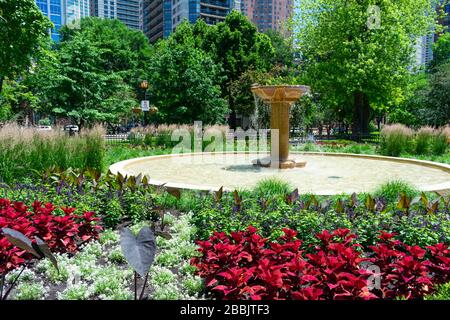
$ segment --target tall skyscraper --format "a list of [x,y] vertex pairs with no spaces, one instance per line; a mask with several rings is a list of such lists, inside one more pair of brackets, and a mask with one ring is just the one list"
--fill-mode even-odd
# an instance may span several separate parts
[[141,19],[140,8],[142,0],[116,0],[117,10],[117,18],[131,28],[141,30],[142,26]]
[[416,48],[416,65],[421,67],[429,65],[429,64],[433,59],[433,52],[432,48],[434,43],[434,38],[435,38],[434,34],[430,34],[419,38],[417,41]]
[[285,30],[286,24],[291,17],[294,11],[294,5],[293,0],[241,0],[241,11],[253,22],[257,25],[260,31],[265,31],[271,29],[278,30],[284,32]]
[[54,25],[54,28],[50,31],[51,37],[54,41],[59,41],[59,30],[64,23],[65,23],[64,19],[63,10],[63,0],[36,0],[37,5],[44,15],[48,17]]
[[90,0],[67,0],[63,1],[64,18],[64,23],[67,24],[71,24],[84,17],[86,17],[90,16]]
[[203,19],[207,24],[212,25],[225,20],[225,17],[234,9],[240,10],[241,6],[241,0],[164,0],[144,0],[143,11],[143,19],[144,31],[149,38],[151,42],[155,42],[158,38],[168,37],[182,21],[186,20],[194,24],[199,19]]
[[154,43],[159,39],[163,38],[164,34],[164,0],[144,0],[142,13],[143,17],[143,30],[150,42]]
[[116,0],[91,0],[91,15],[94,16],[104,18],[110,18],[114,19],[116,16]]
[[121,21],[129,27],[135,29],[142,30],[143,26],[142,19],[142,10],[143,0],[91,0],[91,15],[94,16],[104,18],[117,19]]
[[61,26],[66,24],[70,24],[82,18],[90,15],[90,11],[89,0],[36,0],[36,4],[46,17],[47,17],[51,20],[55,27],[50,31],[51,37],[54,41],[59,41],[59,30]]
[[[434,57],[433,52],[433,45],[439,38],[443,33],[450,32],[450,4],[446,4],[443,8],[444,12],[444,16],[438,20],[438,23],[442,25],[443,27],[442,33],[435,33],[421,37],[417,41],[415,48],[415,65],[421,67],[426,66],[430,64]],[[444,2],[441,0],[441,4]]]

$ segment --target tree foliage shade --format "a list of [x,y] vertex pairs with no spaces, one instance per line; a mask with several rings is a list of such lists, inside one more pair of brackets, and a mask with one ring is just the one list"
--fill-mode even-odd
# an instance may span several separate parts
[[6,77],[13,77],[18,75],[31,65],[31,59],[45,39],[49,39],[48,30],[52,26],[50,22],[41,12],[36,5],[34,0],[0,0],[0,91],[1,93],[3,80]]
[[116,123],[126,116],[137,104],[138,85],[150,58],[151,48],[144,35],[140,32],[130,29],[118,20],[110,20],[94,18],[87,18],[81,20],[79,29],[61,28],[61,40],[54,52],[39,62],[36,72],[29,77],[29,81],[40,101],[39,110],[46,113],[69,118],[80,126],[87,125],[97,122]]
[[319,92],[330,103],[336,105],[351,105],[353,109],[353,130],[359,133],[367,133],[371,110],[394,103],[400,99],[408,79],[415,39],[431,31],[434,21],[435,11],[430,0],[386,0],[378,3],[380,15],[378,17],[376,10],[370,10],[375,3],[370,0],[302,0],[300,4],[300,13],[296,22],[298,30],[298,44],[305,60],[305,67],[309,81],[315,91]]
[[441,36],[436,42],[433,47],[433,57],[432,66],[436,66],[440,65],[444,63],[450,62],[450,33],[448,32]]
[[195,120],[199,120],[205,123],[210,124],[223,122],[225,115],[228,111],[226,101],[222,98],[220,89],[221,69],[212,59],[209,55],[194,45],[194,38],[191,32],[190,26],[186,23],[178,27],[175,36],[160,42],[155,47],[155,51],[151,61],[148,75],[151,86],[149,92],[151,101],[159,108],[158,120],[167,123],[191,123]]

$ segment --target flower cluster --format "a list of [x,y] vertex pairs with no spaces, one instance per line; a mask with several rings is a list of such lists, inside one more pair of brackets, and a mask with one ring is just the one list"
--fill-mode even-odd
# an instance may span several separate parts
[[[250,227],[244,232],[235,232],[228,236],[224,233],[216,233],[207,241],[198,241],[200,257],[192,259],[191,264],[196,267],[200,276],[205,279],[207,288],[219,299],[299,299],[306,300],[329,299],[369,299],[402,297],[407,298],[418,298],[432,291],[433,285],[449,281],[450,253],[447,246],[443,244],[427,247],[428,251],[416,246],[408,246],[394,239],[392,234],[382,233],[380,237],[380,243],[372,247],[365,253],[348,229],[339,229],[333,232],[325,231],[316,235],[321,245],[303,247],[301,241],[296,238],[297,233],[289,229],[283,229],[284,235],[275,242],[270,242],[258,235],[256,228]],[[380,279],[378,287],[376,279]],[[367,268],[373,265],[377,268]]]
[[[20,232],[32,240],[36,236],[46,242],[52,252],[57,252],[61,253],[68,252],[73,253],[77,251],[82,243],[98,238],[98,233],[102,229],[99,223],[100,219],[96,217],[93,212],[87,212],[82,215],[78,215],[74,214],[75,208],[61,208],[64,214],[60,216],[54,214],[56,207],[50,203],[44,204],[37,201],[32,205],[32,211],[21,202],[15,202],[11,203],[8,199],[0,199],[0,228],[10,228]],[[12,245],[5,237],[0,234],[0,273],[12,270],[16,268],[31,258],[30,254]]]

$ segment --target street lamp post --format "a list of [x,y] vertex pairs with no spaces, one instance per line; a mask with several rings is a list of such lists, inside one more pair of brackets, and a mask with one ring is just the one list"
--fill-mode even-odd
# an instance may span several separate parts
[[[147,91],[149,87],[148,81],[147,80],[143,80],[140,85],[140,87],[143,91],[144,89],[144,101],[147,101],[144,103],[148,103],[147,100]],[[148,124],[147,114],[148,116],[148,110],[142,110],[144,113],[144,126],[147,126]]]

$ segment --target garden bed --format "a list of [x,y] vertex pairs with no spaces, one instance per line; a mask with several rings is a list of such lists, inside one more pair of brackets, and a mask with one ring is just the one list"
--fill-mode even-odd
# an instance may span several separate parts
[[[16,288],[11,293],[8,299],[134,299],[134,273],[121,252],[119,230],[128,225],[135,234],[145,225],[152,226],[156,234],[156,256],[149,273],[149,280],[142,299],[343,299],[370,299],[375,298],[398,299],[440,299],[446,296],[450,262],[450,233],[449,198],[429,193],[420,193],[401,183],[386,185],[374,194],[328,196],[300,195],[288,185],[278,181],[266,181],[251,191],[203,193],[183,192],[162,187],[150,187],[143,177],[123,177],[106,174],[98,175],[70,171],[46,173],[28,183],[2,187],[2,194],[31,206],[33,199],[41,199],[44,203],[53,202],[56,207],[51,213],[57,220],[69,215],[80,218],[84,212],[95,211],[105,229],[97,236],[84,243],[78,240],[73,250],[54,250],[60,273],[48,258],[31,263],[23,272]],[[363,282],[367,280],[366,258],[379,268],[382,275],[382,290],[368,291]],[[333,265],[333,280],[310,254],[323,255],[328,262],[338,259],[345,265]],[[299,269],[298,277],[292,276],[287,265],[296,261],[311,266],[305,269]],[[264,277],[262,267],[280,271],[275,282]],[[241,284],[233,284],[232,270],[247,275]],[[19,271],[12,271],[23,264],[19,263],[8,275],[7,282],[11,283]],[[389,256],[382,256],[380,250],[393,250]],[[11,205],[24,213],[23,204]],[[144,284],[143,277],[138,277],[138,288]],[[259,247],[247,248],[255,240]],[[329,234],[333,235],[325,245],[323,241]],[[401,288],[392,293],[388,288]],[[294,285],[294,279],[304,281]],[[409,273],[406,279],[399,275]],[[40,204],[44,208],[51,206]]]
[[[27,300],[127,300],[134,298],[133,270],[127,263],[121,251],[119,231],[107,230],[100,235],[99,239],[83,246],[79,252],[74,254],[56,254],[59,272],[49,260],[40,260],[33,263],[24,269],[17,285],[11,292],[10,299]],[[190,223],[191,215],[174,216],[168,213],[165,217],[165,228],[168,239],[161,236],[156,237],[158,249],[154,263],[149,272],[149,284],[143,294],[142,299],[171,300],[182,300],[199,299],[203,290],[203,282],[195,273],[195,268],[189,265],[189,260],[197,254],[197,247],[191,240],[196,230]],[[21,271],[17,270],[7,274],[7,285],[11,284]],[[146,223],[135,224],[130,228],[134,232],[138,232],[140,228],[147,224]],[[138,287],[142,286],[144,282],[142,278],[138,278]],[[160,224],[155,228],[160,229]]]

